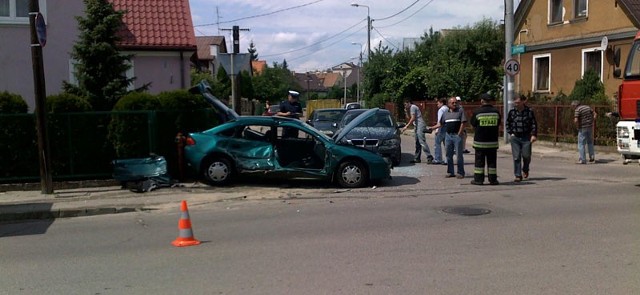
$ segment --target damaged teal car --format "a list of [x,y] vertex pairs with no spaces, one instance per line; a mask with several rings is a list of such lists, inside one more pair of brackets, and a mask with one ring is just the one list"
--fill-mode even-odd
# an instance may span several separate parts
[[339,144],[348,131],[376,113],[377,109],[372,109],[355,119],[338,133],[332,139],[300,120],[275,116],[240,116],[212,95],[208,86],[202,83],[194,88],[206,98],[214,107],[223,123],[209,130],[189,134],[186,139],[184,154],[187,165],[211,185],[225,185],[242,176],[259,177],[274,177],[282,179],[310,178],[321,179],[335,183],[342,187],[350,188],[361,187],[390,178],[390,165],[384,158],[369,150],[348,144]]

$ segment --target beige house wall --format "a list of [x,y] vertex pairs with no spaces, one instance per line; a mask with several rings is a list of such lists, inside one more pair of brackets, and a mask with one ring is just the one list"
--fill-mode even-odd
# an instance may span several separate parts
[[[624,67],[626,56],[633,40],[632,36],[637,30],[622,8],[613,0],[589,0],[587,17],[574,18],[573,0],[563,0],[564,10],[563,22],[548,24],[550,0],[535,0],[520,27],[516,29],[516,36],[514,44],[524,44],[528,50],[523,54],[513,56],[521,62],[521,72],[515,77],[516,91],[524,94],[535,93],[543,96],[554,97],[560,93],[570,94],[577,80],[582,78],[582,65],[583,49],[600,48],[600,40],[606,36],[610,39],[607,49],[603,51],[602,70],[602,78],[607,96],[614,98],[621,80],[613,78],[613,54],[619,47],[621,54],[621,61],[620,66]],[[533,92],[534,56],[549,54],[551,63],[550,86],[549,91]]]

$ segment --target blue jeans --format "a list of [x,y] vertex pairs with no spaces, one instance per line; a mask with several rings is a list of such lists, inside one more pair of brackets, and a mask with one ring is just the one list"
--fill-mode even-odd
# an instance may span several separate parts
[[512,153],[514,164],[514,175],[517,177],[521,177],[523,172],[528,173],[531,160],[532,148],[531,144],[530,137],[521,137],[511,136],[511,145]]
[[454,150],[455,150],[458,175],[459,174],[463,176],[465,175],[462,142],[462,137],[455,133],[453,134],[447,133],[445,136],[445,142],[447,165],[447,174],[452,175],[454,174],[454,164],[453,160]]
[[587,128],[580,128],[578,132],[578,145],[579,161],[585,163],[586,163],[585,148],[585,143],[587,146],[590,159],[594,159],[595,155],[594,150],[593,139],[592,126]]
[[426,141],[426,137],[424,132],[422,131],[425,129],[425,125],[420,123],[416,126],[415,131],[415,144],[416,142],[414,158],[416,160],[420,160],[422,150],[424,150],[426,157],[427,155],[427,160],[431,159],[433,158],[430,151],[429,147]]
[[443,162],[442,153],[442,145],[444,144],[445,136],[445,132],[441,130],[438,130],[438,131],[435,135],[434,160],[438,162]]

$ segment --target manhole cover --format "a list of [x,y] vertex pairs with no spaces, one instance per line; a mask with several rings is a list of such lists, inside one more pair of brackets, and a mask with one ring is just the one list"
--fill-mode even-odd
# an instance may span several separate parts
[[482,208],[471,207],[465,206],[458,206],[454,207],[447,207],[442,210],[443,212],[451,214],[455,214],[465,216],[476,216],[483,215],[491,213],[491,210]]

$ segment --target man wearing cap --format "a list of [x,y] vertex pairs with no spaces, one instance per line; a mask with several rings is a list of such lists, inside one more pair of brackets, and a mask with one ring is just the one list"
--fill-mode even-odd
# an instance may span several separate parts
[[494,185],[498,185],[497,174],[497,150],[499,146],[499,129],[501,118],[498,110],[491,104],[495,99],[490,95],[485,93],[480,95],[480,99],[482,104],[480,108],[475,109],[469,123],[475,128],[473,144],[475,152],[474,178],[470,183],[476,185],[482,185],[484,181],[485,163],[486,162],[489,184]]
[[[278,116],[299,119],[303,112],[301,105],[298,101],[299,93],[295,91],[290,90],[288,93],[288,99],[280,103],[280,107],[279,112],[275,113]],[[292,128],[283,128],[283,137],[298,137],[298,129]]]

